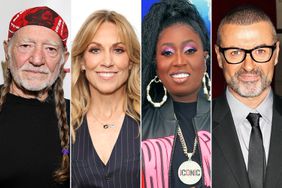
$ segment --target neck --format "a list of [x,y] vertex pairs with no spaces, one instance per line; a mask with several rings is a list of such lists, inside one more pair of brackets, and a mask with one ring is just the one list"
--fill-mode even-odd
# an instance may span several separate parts
[[174,95],[170,93],[171,97],[172,97],[173,101],[185,103],[189,103],[196,102],[198,98],[198,96],[200,89],[198,89],[198,90],[192,93],[183,95]]
[[262,92],[259,96],[253,97],[243,97],[241,96],[229,87],[228,88],[228,89],[233,96],[241,102],[247,106],[254,109],[258,107],[269,93],[271,89],[270,85],[269,87]]
[[125,88],[114,93],[105,95],[106,94],[101,94],[100,92],[94,91],[91,92],[91,98],[90,107],[88,112],[95,115],[95,117],[99,117],[99,119],[103,120],[107,120],[112,119],[125,113],[125,108],[124,108],[126,101],[126,95]]
[[24,88],[19,86],[13,81],[12,82],[10,86],[10,93],[14,95],[29,99],[38,99],[40,101],[44,101],[48,96],[48,89],[46,89],[39,91],[29,91]]

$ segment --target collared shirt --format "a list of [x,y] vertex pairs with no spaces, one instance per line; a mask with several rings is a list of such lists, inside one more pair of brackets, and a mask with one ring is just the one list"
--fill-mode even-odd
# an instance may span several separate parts
[[235,126],[235,127],[240,144],[246,166],[248,169],[248,158],[249,144],[251,132],[252,127],[249,122],[246,118],[249,113],[260,113],[262,117],[261,117],[259,121],[263,139],[263,143],[265,152],[266,161],[267,163],[269,150],[272,123],[273,109],[273,93],[271,89],[268,94],[262,102],[257,108],[253,109],[247,106],[234,97],[228,89],[226,89],[226,95],[227,101],[229,105]]

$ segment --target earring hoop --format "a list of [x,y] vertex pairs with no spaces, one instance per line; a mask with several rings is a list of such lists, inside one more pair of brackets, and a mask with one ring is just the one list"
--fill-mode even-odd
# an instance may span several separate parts
[[211,101],[211,81],[207,72],[205,72],[203,77],[202,80],[204,94],[206,95],[208,101]]
[[166,102],[167,98],[167,89],[163,86],[164,91],[164,95],[161,101],[159,102],[154,102],[151,97],[150,94],[151,85],[153,82],[156,83],[162,83],[160,79],[159,80],[157,76],[155,76],[149,83],[147,86],[146,91],[147,89],[147,99],[153,106],[158,108],[160,107]]

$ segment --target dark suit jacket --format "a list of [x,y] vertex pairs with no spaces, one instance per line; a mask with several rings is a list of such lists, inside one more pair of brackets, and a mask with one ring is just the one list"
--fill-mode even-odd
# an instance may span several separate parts
[[[212,138],[212,176],[213,188],[250,188],[247,171],[236,132],[230,109],[225,95],[224,95],[213,101]],[[266,170],[264,188],[278,188],[282,187],[282,98],[274,95],[272,127],[271,133],[269,153],[268,161]]]

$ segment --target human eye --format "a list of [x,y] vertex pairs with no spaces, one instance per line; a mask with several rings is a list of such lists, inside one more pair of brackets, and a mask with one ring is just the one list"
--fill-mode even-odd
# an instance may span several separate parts
[[59,50],[56,48],[51,46],[47,46],[45,47],[46,51],[47,51],[51,53],[55,53]]
[[34,45],[35,44],[29,43],[19,43],[18,46],[19,51],[24,52],[28,52],[33,49]]
[[174,54],[174,50],[171,48],[166,48],[161,51],[161,55],[167,57],[172,56]]
[[238,49],[231,49],[227,50],[228,55],[234,57],[241,56],[243,54],[242,50]]
[[58,50],[60,48],[56,45],[50,44],[43,44],[43,48],[46,55],[53,57],[54,57],[58,54]]
[[89,52],[95,54],[99,54],[101,50],[100,48],[96,47],[91,47],[89,50]]
[[267,49],[265,48],[259,48],[257,49],[253,52],[257,55],[265,55],[267,53]]
[[29,44],[20,44],[19,47],[24,48],[28,48],[32,46]]
[[189,46],[185,46],[187,47],[184,47],[184,53],[190,55],[188,54],[193,54],[198,51],[197,50],[197,49],[193,47]]
[[116,47],[118,48],[114,48],[114,52],[117,54],[121,54],[125,52],[125,49],[121,47]]

